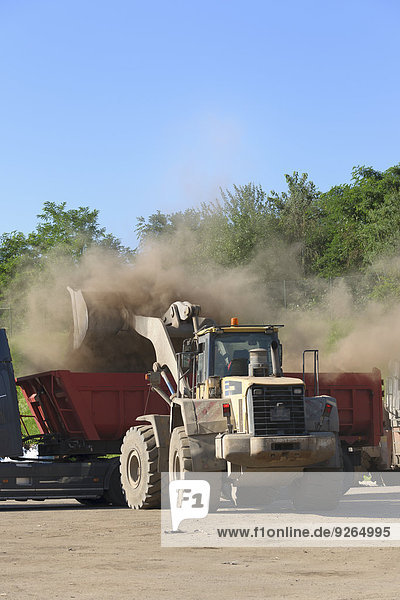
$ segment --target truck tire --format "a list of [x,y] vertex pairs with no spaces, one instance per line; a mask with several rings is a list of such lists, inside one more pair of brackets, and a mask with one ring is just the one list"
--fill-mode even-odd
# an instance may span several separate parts
[[113,506],[122,507],[127,507],[127,502],[122,488],[121,481],[120,470],[118,464],[116,464],[112,472],[109,483],[109,487],[104,493],[104,499],[108,502]]
[[[169,475],[170,481],[180,479],[191,479],[189,474],[193,472],[193,465],[189,440],[184,427],[178,427],[173,430],[170,441],[169,456]],[[210,497],[209,512],[217,512],[220,502],[222,483],[222,474],[218,473],[212,473],[208,479],[205,471],[200,477],[205,480],[210,479]]]
[[161,475],[158,471],[158,449],[156,445],[153,429],[150,425],[146,426],[133,427],[129,429],[125,435],[121,448],[120,466],[121,482],[127,505],[134,509],[146,509],[159,508],[161,505]]

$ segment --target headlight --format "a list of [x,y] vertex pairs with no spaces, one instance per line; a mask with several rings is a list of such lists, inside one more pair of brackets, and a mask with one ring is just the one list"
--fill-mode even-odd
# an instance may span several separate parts
[[261,388],[253,388],[253,395],[255,396],[262,395],[263,393],[263,389]]
[[303,388],[301,387],[295,387],[297,388],[293,388],[293,394],[296,395],[302,395],[303,393]]

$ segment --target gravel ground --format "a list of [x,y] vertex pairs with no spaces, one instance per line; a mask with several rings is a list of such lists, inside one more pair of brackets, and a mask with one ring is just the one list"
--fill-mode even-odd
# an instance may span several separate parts
[[274,548],[161,548],[160,543],[160,511],[139,511],[85,507],[72,500],[53,502],[0,503],[0,599],[97,599],[176,599],[182,597],[192,599],[217,598],[221,600],[236,598],[257,599],[265,598],[366,600],[379,598],[398,599],[400,548]]

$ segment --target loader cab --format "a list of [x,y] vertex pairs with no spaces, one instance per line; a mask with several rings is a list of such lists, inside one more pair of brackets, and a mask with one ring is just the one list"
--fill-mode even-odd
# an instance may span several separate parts
[[198,338],[196,368],[196,381],[197,385],[204,383],[210,377],[249,376],[249,368],[250,350],[263,349],[267,350],[267,375],[272,375],[273,371],[272,348],[277,348],[279,367],[280,371],[282,364],[282,347],[279,341],[277,326],[259,327],[236,327],[214,327],[198,332]]

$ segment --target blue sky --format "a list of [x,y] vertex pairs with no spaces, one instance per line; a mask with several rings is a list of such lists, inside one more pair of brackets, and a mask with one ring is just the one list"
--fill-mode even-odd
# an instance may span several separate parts
[[285,190],[284,173],[307,172],[321,190],[349,181],[353,165],[364,164],[383,170],[400,162],[400,34],[400,3],[396,0],[349,0],[215,1],[42,0],[0,0],[0,192],[1,204],[0,233],[13,230],[32,231],[44,201],[67,202],[68,207],[87,206],[100,210],[100,224],[128,245],[136,246],[136,217],[160,210],[166,212],[181,210],[217,198],[220,189],[254,181],[267,190]]

